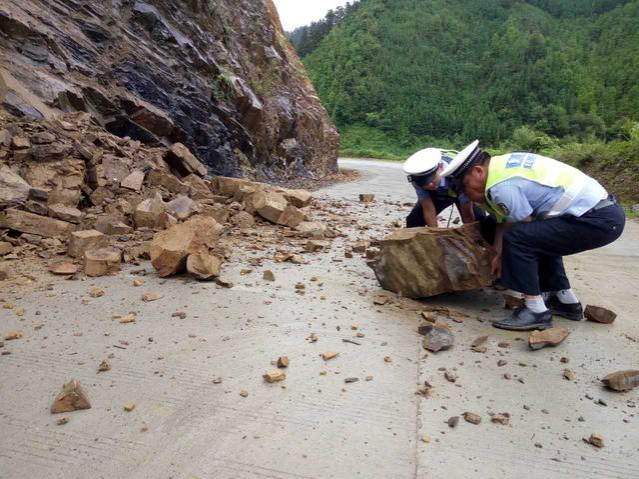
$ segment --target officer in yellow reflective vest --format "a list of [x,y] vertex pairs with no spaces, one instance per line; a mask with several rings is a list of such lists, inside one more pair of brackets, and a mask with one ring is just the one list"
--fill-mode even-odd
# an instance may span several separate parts
[[573,320],[583,320],[583,307],[571,288],[561,257],[601,247],[613,242],[622,234],[625,224],[624,211],[599,183],[575,168],[555,160],[531,153],[513,153],[492,158],[479,148],[479,142],[475,141],[456,156],[441,174],[450,180],[454,190],[464,193],[471,201],[479,203],[488,211],[494,213],[499,222],[494,243],[497,254],[492,263],[493,274],[501,279],[502,284],[510,289],[524,294],[525,304],[506,319],[494,323],[495,327],[513,330],[545,329],[552,326],[552,316],[557,315]]

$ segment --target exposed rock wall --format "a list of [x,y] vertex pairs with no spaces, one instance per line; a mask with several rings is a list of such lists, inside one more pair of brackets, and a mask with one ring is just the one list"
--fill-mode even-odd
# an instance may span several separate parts
[[216,175],[270,177],[323,175],[335,170],[339,137],[327,114],[322,107],[300,61],[285,37],[272,0],[8,0],[0,3],[0,100],[8,111],[17,115],[49,118],[62,111],[88,111],[107,130],[120,136],[127,136],[153,146],[183,142]]

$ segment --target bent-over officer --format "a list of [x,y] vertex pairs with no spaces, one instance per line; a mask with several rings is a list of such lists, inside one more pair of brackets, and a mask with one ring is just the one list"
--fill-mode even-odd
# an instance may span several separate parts
[[454,190],[464,193],[471,201],[480,202],[489,211],[495,214],[499,222],[494,243],[497,253],[492,265],[493,272],[507,288],[524,294],[525,306],[516,309],[510,317],[494,323],[495,327],[512,330],[546,329],[552,326],[552,316],[557,315],[573,320],[583,320],[582,305],[571,288],[561,257],[605,246],[620,237],[625,225],[625,214],[616,200],[595,180],[577,169],[553,159],[530,153],[514,153],[492,157],[479,148],[479,142],[475,141],[454,157],[441,175],[449,179]]

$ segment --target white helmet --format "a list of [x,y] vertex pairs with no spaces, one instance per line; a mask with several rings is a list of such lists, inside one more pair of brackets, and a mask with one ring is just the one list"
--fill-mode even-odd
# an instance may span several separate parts
[[403,168],[408,177],[408,181],[417,183],[421,185],[425,185],[431,182],[435,178],[445,152],[449,154],[450,150],[435,148],[426,148],[412,155],[405,163]]

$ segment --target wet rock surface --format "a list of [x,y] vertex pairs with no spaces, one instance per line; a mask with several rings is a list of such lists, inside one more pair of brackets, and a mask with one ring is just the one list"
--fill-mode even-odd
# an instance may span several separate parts
[[[0,101],[14,115],[50,120],[57,112],[82,111],[91,112],[99,123],[113,134],[138,140],[147,145],[174,144],[166,158],[182,174],[196,172],[237,176],[246,174],[265,177],[323,174],[336,171],[338,134],[320,103],[299,59],[284,34],[274,7],[270,1],[252,0],[204,2],[159,0],[153,2],[138,0],[116,5],[93,0],[83,3],[81,8],[69,1],[9,0],[4,3],[0,18],[5,36],[0,44],[0,62],[5,70],[0,74],[8,89]],[[40,144],[53,141],[45,136],[32,139],[19,137],[14,140],[15,148],[30,149],[37,158]],[[126,188],[136,185],[126,172]],[[65,150],[60,146],[57,159],[64,159]]]

